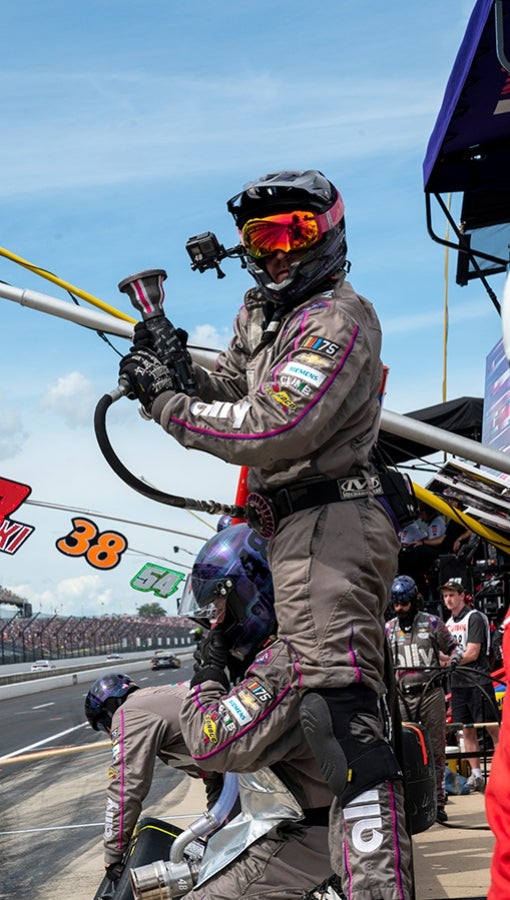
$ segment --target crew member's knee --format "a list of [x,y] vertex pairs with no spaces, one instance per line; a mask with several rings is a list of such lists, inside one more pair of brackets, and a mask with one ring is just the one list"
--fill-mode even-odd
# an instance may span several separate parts
[[340,798],[343,807],[356,796],[382,782],[402,780],[403,774],[390,744],[385,737],[383,722],[375,692],[364,686],[355,685],[342,689],[328,689],[320,692],[326,701],[330,711],[334,733],[346,760],[347,775],[345,788]]

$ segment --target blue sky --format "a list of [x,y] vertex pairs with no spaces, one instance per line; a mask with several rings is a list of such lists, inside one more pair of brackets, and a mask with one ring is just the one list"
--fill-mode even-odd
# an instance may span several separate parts
[[[426,234],[422,163],[450,70],[472,9],[474,0],[381,3],[377,0],[325,0],[318,4],[297,0],[291,5],[271,2],[171,3],[166,0],[113,0],[72,4],[58,0],[21,0],[3,11],[0,183],[2,226],[0,245],[130,314],[127,298],[116,290],[119,281],[133,272],[158,266],[167,269],[167,310],[174,323],[188,329],[193,343],[224,347],[249,277],[234,260],[224,262],[225,280],[192,272],[184,245],[189,236],[212,229],[226,247],[238,242],[225,202],[253,177],[280,168],[320,168],[344,194],[352,285],[376,305],[384,330],[383,357],[390,370],[386,407],[402,413],[442,401],[443,357],[444,250]],[[118,517],[118,522],[92,517],[103,531],[113,527],[126,535],[130,549],[117,568],[100,574],[81,559],[66,559],[53,545],[71,529],[71,512],[24,504],[11,518],[35,525],[35,532],[13,557],[0,552],[0,584],[31,599],[35,611],[67,613],[130,612],[151,596],[134,591],[128,582],[147,559],[185,570],[192,558],[174,545],[196,552],[215,526],[213,519],[158,505],[134,493],[111,472],[97,448],[92,426],[95,403],[116,384],[118,356],[94,332],[0,298],[2,337],[0,396],[0,477],[30,484],[32,500]],[[135,404],[121,400],[107,418],[112,442],[127,466],[165,491],[227,502],[233,501],[238,471],[203,454],[187,452],[138,416]],[[500,320],[480,284],[459,289],[454,283],[455,260],[451,258],[449,286],[448,397],[483,396],[485,357],[501,336]],[[0,280],[66,299],[65,292],[0,256]],[[186,532],[180,536],[122,521],[129,520]],[[115,348],[124,353],[127,343],[113,338]]]

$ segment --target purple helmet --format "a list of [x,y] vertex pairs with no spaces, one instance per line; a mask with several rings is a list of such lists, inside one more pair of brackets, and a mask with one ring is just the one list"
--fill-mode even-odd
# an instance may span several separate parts
[[396,576],[392,584],[391,597],[393,604],[397,603],[406,604],[409,602],[413,605],[417,603],[419,596],[419,592],[414,579],[406,575]]
[[232,525],[232,515],[223,514],[218,520],[216,528],[217,532],[219,532]]
[[111,727],[111,722],[114,712],[125,700],[130,693],[139,688],[130,677],[124,674],[116,673],[103,676],[94,682],[87,695],[85,702],[85,715],[94,730],[109,732]]
[[247,524],[238,524],[227,528],[213,536],[199,551],[188,579],[179,609],[180,615],[199,616],[211,619],[215,616],[214,602],[225,599],[226,609],[222,630],[227,647],[234,658],[243,660],[259,648],[265,639],[276,632],[273,585],[267,558],[267,541],[259,536]]

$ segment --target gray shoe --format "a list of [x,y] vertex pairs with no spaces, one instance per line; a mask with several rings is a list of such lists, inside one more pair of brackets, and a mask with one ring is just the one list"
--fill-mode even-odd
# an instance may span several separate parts
[[484,793],[485,789],[485,779],[483,775],[471,773],[467,780],[470,792],[477,792]]

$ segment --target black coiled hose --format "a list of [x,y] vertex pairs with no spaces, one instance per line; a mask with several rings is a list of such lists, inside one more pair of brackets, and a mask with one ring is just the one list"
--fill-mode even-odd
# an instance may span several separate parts
[[117,476],[133,489],[144,496],[157,502],[167,505],[217,515],[228,515],[235,518],[244,516],[244,508],[236,505],[228,505],[214,501],[197,500],[169,494],[151,486],[138,478],[124,466],[114,451],[107,434],[106,427],[106,415],[109,407],[122,396],[122,392],[117,388],[111,392],[104,395],[97,403],[94,415],[94,428],[97,442],[104,457]]

